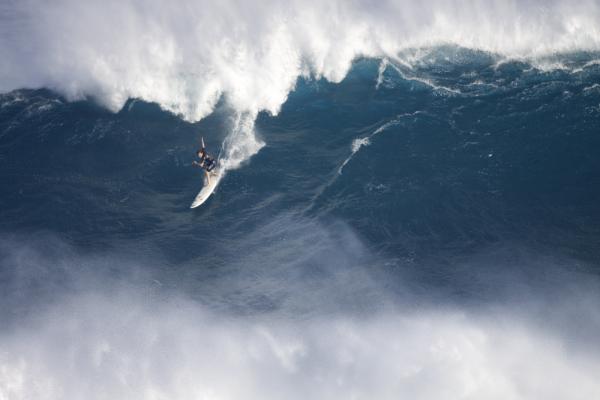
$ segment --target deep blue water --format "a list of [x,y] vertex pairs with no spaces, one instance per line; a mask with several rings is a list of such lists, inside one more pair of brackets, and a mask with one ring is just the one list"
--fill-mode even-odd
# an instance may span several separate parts
[[[0,96],[0,221],[5,261],[11,243],[32,242],[45,254],[114,252],[142,262],[165,285],[184,286],[201,298],[206,293],[197,287],[235,273],[245,276],[253,294],[248,301],[244,287],[226,288],[227,303],[268,309],[277,308],[291,289],[278,289],[279,282],[311,281],[316,288],[323,278],[360,266],[394,292],[410,278],[414,292],[463,302],[495,299],[500,280],[511,286],[522,278],[532,281],[560,281],[562,273],[598,274],[600,257],[600,65],[588,63],[596,54],[580,54],[561,56],[568,68],[544,71],[522,62],[497,63],[490,55],[447,50],[451,54],[410,68],[390,66],[378,77],[379,60],[357,60],[348,76],[339,84],[313,79],[301,79],[278,115],[259,114],[255,130],[266,146],[238,169],[229,172],[207,204],[190,211],[189,205],[202,185],[201,173],[190,165],[202,134],[210,150],[217,151],[229,130],[232,112],[223,101],[212,115],[198,123],[188,123],[153,104],[131,99],[116,115],[90,101],[68,102],[49,89],[20,90]],[[368,137],[370,142],[351,157],[353,140]],[[102,267],[119,272],[120,266],[105,262]],[[351,291],[345,302],[361,291]]]
[[277,115],[258,114],[254,130],[265,146],[238,168],[228,172],[211,198],[197,210],[188,208],[202,185],[202,173],[191,165],[201,136],[214,154],[230,136],[237,116],[225,97],[210,116],[191,124],[153,104],[131,98],[117,114],[105,110],[93,99],[69,102],[50,89],[23,89],[0,95],[0,396],[17,399],[276,398],[483,398],[597,398],[600,366],[600,157],[600,67],[598,54],[570,54],[544,60],[564,67],[544,70],[522,62],[500,62],[492,55],[443,47],[410,67],[368,59],[357,60],[344,80],[338,84],[319,79],[300,79]]

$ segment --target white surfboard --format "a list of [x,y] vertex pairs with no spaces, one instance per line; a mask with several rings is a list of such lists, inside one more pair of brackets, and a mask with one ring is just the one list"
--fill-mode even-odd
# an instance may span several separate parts
[[204,181],[204,186],[200,192],[198,193],[190,207],[191,208],[195,208],[203,204],[210,196],[214,191],[219,183],[223,175],[221,168],[218,166],[209,173],[210,177],[210,183],[209,185],[205,176]]

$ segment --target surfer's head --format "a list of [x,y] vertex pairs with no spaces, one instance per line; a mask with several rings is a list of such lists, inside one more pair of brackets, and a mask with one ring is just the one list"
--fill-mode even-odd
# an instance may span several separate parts
[[205,150],[203,149],[199,150],[198,150],[197,154],[199,158],[200,157],[201,158],[205,156]]

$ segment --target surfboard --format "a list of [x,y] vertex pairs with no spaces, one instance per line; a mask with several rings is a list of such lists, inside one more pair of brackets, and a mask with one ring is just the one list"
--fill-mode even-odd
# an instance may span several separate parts
[[190,207],[192,209],[197,207],[203,204],[211,195],[215,190],[217,186],[223,175],[221,168],[218,166],[210,172],[210,183],[209,185],[205,175],[204,179],[204,185],[201,191],[198,193]]

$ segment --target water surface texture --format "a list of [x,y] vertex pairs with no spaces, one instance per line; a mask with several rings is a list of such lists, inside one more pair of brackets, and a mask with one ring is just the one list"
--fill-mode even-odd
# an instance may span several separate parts
[[[418,6],[397,2],[334,2],[326,6],[311,2],[201,3],[120,2],[84,3],[63,0],[49,6],[36,1],[10,2],[0,8],[0,319],[0,399],[443,399],[592,399],[600,396],[600,107],[600,7],[594,2],[426,2]],[[201,136],[226,171],[214,195],[198,209],[188,208],[202,185],[202,172],[192,165]]]

